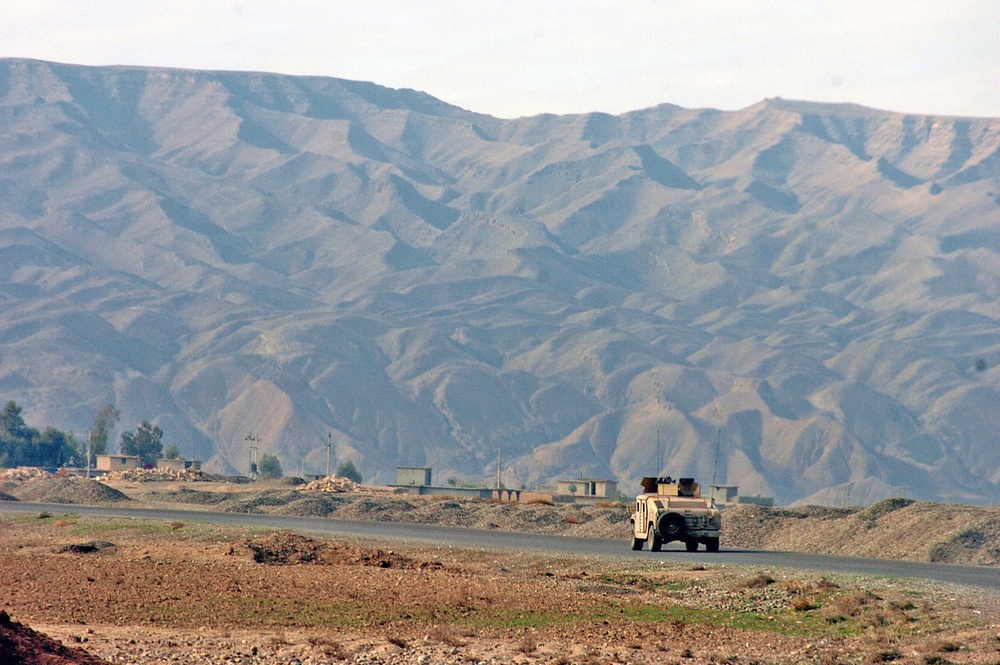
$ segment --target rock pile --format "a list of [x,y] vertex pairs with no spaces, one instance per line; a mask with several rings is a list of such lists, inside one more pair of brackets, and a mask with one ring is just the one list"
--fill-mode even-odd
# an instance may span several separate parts
[[110,472],[103,475],[102,479],[116,481],[149,482],[166,481],[208,481],[212,479],[209,475],[197,470],[191,469],[179,470],[139,468],[121,471]]
[[348,493],[361,491],[360,485],[347,478],[329,476],[302,485],[296,488],[300,491],[320,491],[328,493]]
[[35,467],[18,467],[10,469],[0,470],[0,479],[4,480],[21,481],[25,481],[37,478],[49,477],[53,475],[42,469]]

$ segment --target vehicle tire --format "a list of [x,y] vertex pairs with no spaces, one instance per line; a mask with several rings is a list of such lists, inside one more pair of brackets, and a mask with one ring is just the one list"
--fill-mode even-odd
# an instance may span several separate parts
[[681,515],[674,513],[668,513],[661,516],[658,521],[658,531],[663,541],[668,542],[684,539],[685,527],[684,519]]
[[692,539],[685,541],[685,547],[688,552],[693,552],[697,551],[699,544],[697,540]]
[[718,537],[714,537],[706,539],[706,548],[708,552],[719,552],[720,540]]
[[645,540],[636,536],[633,529],[631,541],[631,550],[636,551],[642,550]]
[[655,529],[653,524],[649,524],[649,531],[650,551],[657,552],[661,551],[662,539],[659,533]]

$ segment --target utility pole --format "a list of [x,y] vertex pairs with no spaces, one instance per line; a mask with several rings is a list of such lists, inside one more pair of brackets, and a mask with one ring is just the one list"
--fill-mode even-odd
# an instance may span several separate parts
[[501,477],[501,454],[502,446],[498,443],[497,471],[496,482],[496,489],[499,490],[502,488]]
[[256,435],[251,432],[245,439],[248,443],[249,449],[250,477],[252,480],[256,480],[258,476],[258,455],[260,438],[259,434]]
[[332,475],[332,433],[328,433],[328,448],[327,465],[326,476],[329,477]]
[[88,435],[87,445],[86,460],[86,478],[90,479],[91,475],[91,450],[93,431],[92,427]]

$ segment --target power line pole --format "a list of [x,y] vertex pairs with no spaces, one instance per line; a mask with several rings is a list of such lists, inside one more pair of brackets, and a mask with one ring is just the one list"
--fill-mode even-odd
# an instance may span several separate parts
[[502,485],[501,480],[501,454],[502,446],[498,443],[497,471],[496,482],[496,489],[500,490]]
[[332,433],[328,433],[328,450],[327,465],[326,476],[329,477],[332,475]]
[[91,429],[88,435],[87,445],[86,460],[86,478],[90,479],[91,475],[91,450],[92,442],[93,430]]

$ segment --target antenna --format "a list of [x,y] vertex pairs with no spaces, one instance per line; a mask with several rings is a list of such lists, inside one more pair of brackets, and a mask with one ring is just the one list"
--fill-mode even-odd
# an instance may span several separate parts
[[662,470],[663,465],[662,460],[662,456],[660,440],[660,431],[661,430],[657,429],[657,452],[656,463],[655,476],[659,477],[659,475]]
[[721,427],[719,427],[717,431],[717,437],[715,455],[715,459],[713,469],[711,497],[714,506],[715,500],[716,489],[717,487],[716,476],[718,464],[719,454],[721,439]]

